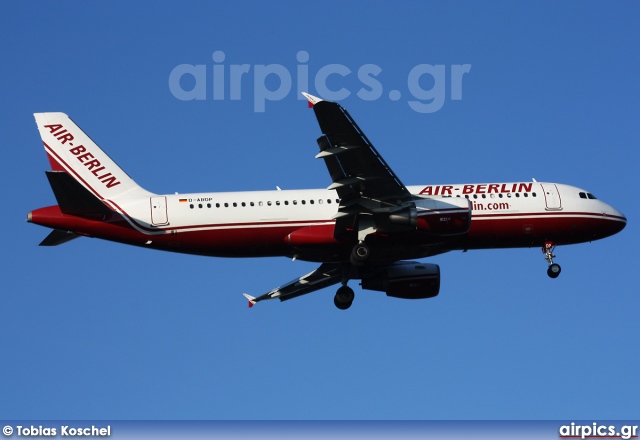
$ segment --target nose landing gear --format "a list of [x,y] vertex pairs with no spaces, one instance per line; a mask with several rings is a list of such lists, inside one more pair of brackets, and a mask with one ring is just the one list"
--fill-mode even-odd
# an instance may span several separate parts
[[545,259],[549,264],[548,268],[547,273],[550,278],[556,278],[560,275],[561,269],[560,265],[553,262],[553,258],[556,258],[552,251],[555,249],[555,245],[551,242],[545,242],[542,251],[545,255]]

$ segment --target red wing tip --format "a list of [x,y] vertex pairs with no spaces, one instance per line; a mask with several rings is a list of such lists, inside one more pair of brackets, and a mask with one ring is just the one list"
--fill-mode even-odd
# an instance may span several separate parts
[[312,95],[305,92],[302,92],[302,95],[308,100],[308,104],[309,108],[311,108],[316,104],[322,101],[322,99],[318,97]]
[[243,294],[248,301],[248,304],[249,308],[253,307],[254,304],[255,306],[256,300],[255,302],[255,297],[253,297],[247,294]]

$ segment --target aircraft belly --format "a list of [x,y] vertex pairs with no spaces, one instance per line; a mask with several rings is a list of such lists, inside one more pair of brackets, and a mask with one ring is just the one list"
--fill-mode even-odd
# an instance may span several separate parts
[[554,213],[523,213],[516,215],[490,216],[474,216],[468,236],[465,242],[465,249],[524,247],[540,246],[550,240],[559,245],[580,243],[600,239],[615,234],[624,227],[624,223],[612,218],[592,213],[570,212]]

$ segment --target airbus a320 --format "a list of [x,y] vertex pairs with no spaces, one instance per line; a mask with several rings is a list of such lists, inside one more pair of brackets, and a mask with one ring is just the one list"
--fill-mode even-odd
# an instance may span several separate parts
[[626,218],[622,213],[585,190],[564,184],[531,181],[523,182],[405,186],[385,161],[347,111],[339,104],[305,94],[316,115],[322,134],[318,139],[319,155],[328,169],[331,182],[327,189],[179,194],[158,195],[141,188],[112,160],[64,113],[35,113],[35,119],[52,169],[46,174],[58,204],[29,212],[27,221],[54,229],[39,245],[55,246],[81,236],[93,237],[158,250],[217,257],[265,257],[280,256],[320,263],[315,270],[257,297],[245,294],[250,306],[267,299],[287,300],[339,284],[333,303],[340,309],[350,308],[355,293],[347,284],[352,280],[360,280],[362,289],[385,292],[388,296],[409,299],[432,298],[440,292],[440,270],[438,265],[415,260],[457,250],[536,247],[542,249],[549,277],[556,278],[561,270],[553,253],[556,246],[587,242],[611,236],[625,228]]

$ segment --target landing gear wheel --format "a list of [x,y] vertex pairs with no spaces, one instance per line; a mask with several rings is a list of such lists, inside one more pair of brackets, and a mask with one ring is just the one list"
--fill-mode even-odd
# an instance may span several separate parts
[[360,242],[353,248],[350,259],[352,265],[357,266],[362,266],[369,257],[370,255],[370,249],[368,245],[364,242]]
[[334,298],[334,302],[335,306],[339,309],[344,310],[348,309],[351,305],[353,301],[355,296],[353,290],[347,286],[343,286],[338,289]]
[[549,267],[547,271],[548,276],[552,278],[556,278],[560,275],[561,269],[561,268],[558,264],[554,263],[549,266]]
[[545,259],[549,264],[548,268],[547,273],[550,278],[556,278],[560,275],[561,267],[557,264],[553,262],[553,258],[555,258],[553,251],[555,248],[555,244],[549,241],[544,243],[542,251],[545,255]]

